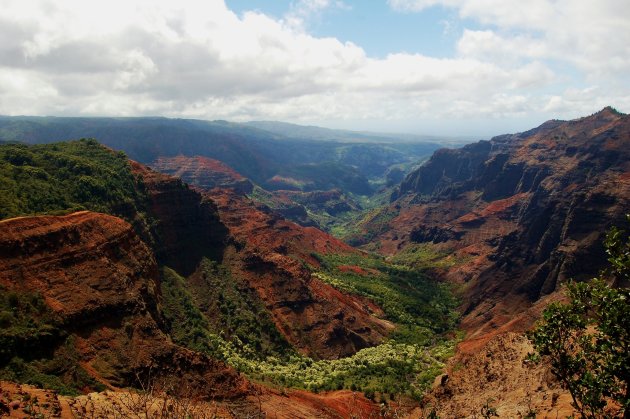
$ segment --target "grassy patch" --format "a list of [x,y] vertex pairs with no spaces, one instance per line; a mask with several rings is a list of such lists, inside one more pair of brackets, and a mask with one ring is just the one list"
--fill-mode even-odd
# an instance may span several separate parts
[[466,259],[458,257],[453,254],[430,243],[411,243],[402,250],[392,257],[391,261],[394,263],[409,266],[417,270],[424,270],[437,268],[440,269],[447,269],[465,263]]
[[426,276],[423,271],[412,266],[387,262],[377,255],[315,255],[321,264],[321,270],[313,275],[341,290],[369,298],[383,308],[386,317],[397,325],[388,342],[373,348],[367,348],[348,358],[335,361],[319,361],[297,372],[290,366],[262,369],[263,374],[284,376],[291,386],[296,379],[300,386],[313,390],[343,388],[359,389],[367,394],[381,393],[404,394],[418,398],[442,370],[444,361],[453,354],[455,342],[454,332],[459,317],[456,311],[457,302],[446,285],[437,283]]
[[344,225],[342,229],[337,229],[334,234],[354,246],[359,246],[367,244],[374,240],[380,234],[387,230],[389,222],[399,214],[397,209],[387,206],[375,208],[368,210],[363,213],[358,215],[350,222]]
[[274,199],[274,196],[269,192],[262,188],[258,186],[254,186],[253,191],[247,196],[251,199],[255,201],[263,204],[273,209],[280,207],[277,199]]
[[[404,265],[388,263],[378,256],[362,254],[364,255],[340,255],[318,256],[322,267],[315,275],[326,282],[344,291],[354,293],[369,298],[382,307],[388,319],[399,325],[393,337],[407,343],[427,344],[439,334],[452,330],[456,325],[458,317],[456,310],[457,302],[446,285],[437,283],[426,276],[422,271]],[[339,268],[345,266],[356,266],[364,269],[367,274]]]
[[443,369],[445,360],[453,354],[454,342],[443,342],[430,348],[426,348],[419,345],[398,343],[391,341],[375,347],[363,349],[350,357],[334,360],[315,361],[304,357],[295,358],[289,363],[276,362],[272,359],[256,364],[251,363],[247,364],[249,375],[256,379],[286,386],[318,391],[346,389],[358,390],[368,394],[379,393],[393,395],[403,394],[411,397],[420,398],[425,390],[431,385],[434,379]]
[[60,339],[62,333],[59,328],[58,321],[45,303],[41,295],[37,293],[13,291],[0,287],[0,363],[4,364],[17,355],[24,356],[25,353],[41,354],[42,346],[46,346]]
[[50,357],[28,360],[22,359],[19,355],[12,358],[0,371],[0,379],[28,384],[43,388],[55,390],[66,395],[80,395],[86,388],[95,391],[104,391],[105,387],[93,379],[79,364],[79,355],[74,346],[74,336],[69,336],[65,342],[56,349],[54,355]]

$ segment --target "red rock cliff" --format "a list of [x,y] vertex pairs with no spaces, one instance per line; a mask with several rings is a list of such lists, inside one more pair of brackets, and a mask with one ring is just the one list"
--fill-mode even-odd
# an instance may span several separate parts
[[630,117],[607,108],[592,116],[571,121],[550,121],[528,132],[497,137],[455,150],[440,150],[424,165],[407,176],[388,211],[393,217],[379,238],[382,251],[392,254],[412,244],[428,245],[451,254],[456,262],[452,268],[440,273],[445,279],[461,284],[464,295],[464,326],[473,338],[502,329],[522,330],[532,324],[532,316],[517,318],[537,301],[555,292],[561,283],[572,277],[579,280],[592,278],[606,262],[602,243],[604,231],[612,225],[621,225],[630,209]]
[[172,344],[160,328],[158,271],[155,259],[150,249],[142,242],[128,223],[112,216],[84,211],[64,216],[23,217],[0,221],[0,284],[10,290],[40,292],[45,301],[60,318],[62,328],[73,338],[70,342],[78,354],[80,365],[97,380],[113,388],[132,384],[137,374],[146,374],[151,370],[155,377],[172,377],[205,397],[232,397],[244,394],[247,384],[232,370],[221,363]]

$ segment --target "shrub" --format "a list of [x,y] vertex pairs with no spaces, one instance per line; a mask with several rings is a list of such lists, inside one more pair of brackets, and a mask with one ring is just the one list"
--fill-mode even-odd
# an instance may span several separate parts
[[605,243],[611,267],[589,283],[570,283],[567,288],[569,300],[567,304],[553,303],[544,311],[542,320],[529,335],[537,351],[550,359],[553,373],[571,394],[574,406],[584,418],[608,417],[609,401],[618,405],[621,415],[630,411],[629,383],[630,379],[630,290],[613,288],[604,281],[605,277],[612,279],[612,283],[621,283],[628,280],[630,273],[630,239],[627,232],[614,228],[607,235]]

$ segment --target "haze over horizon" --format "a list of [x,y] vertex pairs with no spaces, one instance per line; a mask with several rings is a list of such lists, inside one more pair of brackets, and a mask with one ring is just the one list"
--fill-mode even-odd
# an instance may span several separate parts
[[538,0],[528,2],[489,0],[388,0],[364,2],[356,0],[207,1],[189,0],[179,2],[139,0],[101,2],[33,0],[7,0],[0,11],[0,115],[101,116],[159,116],[233,121],[270,120],[360,131],[401,132],[438,135],[485,136],[522,131],[553,118],[570,119],[594,113],[608,105],[627,113],[630,109],[630,10],[623,0],[600,1]]

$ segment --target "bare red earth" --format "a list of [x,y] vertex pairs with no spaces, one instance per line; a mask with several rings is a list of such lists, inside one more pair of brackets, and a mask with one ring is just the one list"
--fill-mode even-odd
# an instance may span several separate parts
[[[164,407],[170,408],[172,417],[206,418],[207,417],[233,419],[244,417],[266,417],[282,419],[313,418],[370,418],[379,417],[380,408],[359,393],[348,391],[339,391],[316,394],[297,390],[280,391],[268,389],[260,389],[241,401],[179,399],[159,393],[150,396],[140,393],[131,393],[127,391],[107,391],[75,397],[63,396],[54,391],[38,389],[32,386],[0,381],[0,416],[16,418],[49,417],[68,419],[80,417],[144,417],[145,411],[156,417],[160,416]],[[184,415],[182,409],[187,409]]]

